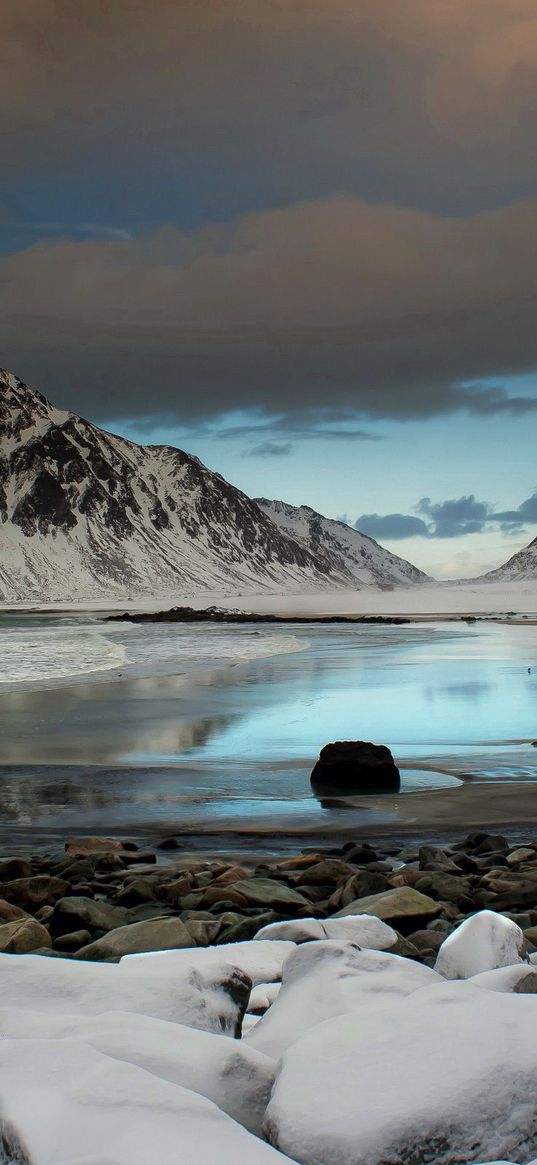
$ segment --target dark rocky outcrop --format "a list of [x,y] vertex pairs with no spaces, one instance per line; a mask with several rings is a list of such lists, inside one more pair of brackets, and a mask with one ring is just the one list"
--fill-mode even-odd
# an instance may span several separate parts
[[322,796],[331,795],[349,795],[366,793],[397,792],[400,786],[400,774],[389,748],[385,746],[363,741],[338,741],[327,745],[321,750],[320,757],[311,774],[312,790]]

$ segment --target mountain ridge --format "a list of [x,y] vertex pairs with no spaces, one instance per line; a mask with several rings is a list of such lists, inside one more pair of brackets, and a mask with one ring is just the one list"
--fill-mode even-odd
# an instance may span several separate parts
[[309,549],[320,548],[323,552],[342,559],[353,578],[354,582],[366,586],[399,586],[422,584],[433,581],[428,575],[415,566],[384,548],[372,538],[339,520],[325,517],[307,505],[293,506],[282,501],[257,498],[257,502],[260,506],[284,532],[291,533],[294,538]]
[[[258,503],[204,465],[198,457],[167,445],[142,446],[101,429],[72,412],[62,411],[12,373],[0,369],[0,597],[5,601],[62,601],[107,595],[125,597],[156,593],[168,594],[244,588],[293,590],[358,589],[363,585],[335,544],[319,539],[308,544],[282,528]],[[379,556],[389,555],[379,547]]]

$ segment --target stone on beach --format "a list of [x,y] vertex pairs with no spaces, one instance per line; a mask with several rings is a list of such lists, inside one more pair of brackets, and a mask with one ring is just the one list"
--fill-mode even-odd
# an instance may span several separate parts
[[[34,1010],[55,1015],[98,1015],[106,1009],[137,1013],[204,1030],[235,1036],[239,1034],[251,987],[251,979],[225,959],[183,959],[157,969],[159,953],[152,955],[129,956],[118,963],[83,962],[59,957],[51,959],[32,954],[16,956],[0,953],[0,1007]],[[192,950],[192,956],[208,956],[210,950]],[[169,955],[191,955],[188,951],[173,952]],[[279,944],[265,944],[275,948]],[[260,976],[260,981],[270,976]]]
[[437,971],[448,979],[465,979],[483,972],[524,962],[524,935],[521,929],[509,919],[492,911],[485,910],[465,920],[446,938],[439,950],[435,966]]
[[71,896],[56,901],[49,925],[52,938],[81,929],[87,929],[91,932],[95,930],[100,931],[109,931],[127,924],[129,920],[129,913],[126,909],[118,907],[103,901],[99,901],[86,897]]
[[[426,1147],[428,1161],[448,1165],[454,1162],[527,1161],[536,1155],[535,1093],[537,1086],[536,1000],[531,996],[488,991],[466,983],[442,983],[418,990],[404,998],[384,998],[381,990],[370,1007],[332,1019],[310,1029],[284,1053],[268,1108],[265,1129],[272,1144],[304,1165],[382,1165],[419,1165]],[[252,1042],[277,1006],[278,1001],[248,1036]]]
[[260,1136],[263,1117],[269,1099],[275,1071],[274,1062],[242,1041],[232,1040],[227,1036],[137,1014],[111,1011],[92,1017],[44,1014],[34,1011],[7,1009],[0,1011],[0,1038],[79,1040],[112,1058],[137,1065],[160,1078],[190,1089],[212,1100],[222,1110],[254,1133]]
[[0,953],[23,954],[42,948],[52,946],[50,936],[46,928],[33,918],[21,918],[0,925]]
[[311,775],[311,783],[313,790],[321,795],[347,795],[388,791],[395,792],[400,788],[400,774],[389,748],[383,745],[377,745],[364,741],[339,741],[325,745]]
[[332,918],[321,921],[313,918],[305,918],[274,923],[262,928],[255,936],[256,940],[273,939],[288,939],[298,944],[325,939],[344,939],[354,943],[358,946],[370,949],[387,950],[396,945],[399,937],[395,931],[376,917],[364,915],[349,916],[339,918]]
[[324,1022],[333,1016],[353,1012],[369,1014],[379,999],[407,994],[431,983],[442,983],[441,977],[429,968],[395,955],[369,950],[361,950],[350,942],[333,939],[303,944],[288,958],[283,967],[282,988],[271,1008],[246,1038],[253,1047],[276,1059],[307,1030]]
[[5,1160],[31,1161],[32,1165],[71,1165],[78,1160],[93,1165],[148,1165],[148,1161],[166,1165],[200,1165],[285,1165],[278,1152],[242,1127],[207,1098],[135,1065],[115,1059],[78,1040],[5,1040],[0,1061],[0,1099]]
[[125,955],[195,946],[194,938],[181,920],[174,918],[160,918],[129,924],[110,931],[78,951],[76,958],[84,960],[102,960],[119,959]]
[[435,918],[441,911],[441,906],[430,897],[411,887],[402,886],[354,900],[336,913],[334,918],[342,918],[349,915],[370,914],[393,926],[404,933],[409,933],[419,925]]

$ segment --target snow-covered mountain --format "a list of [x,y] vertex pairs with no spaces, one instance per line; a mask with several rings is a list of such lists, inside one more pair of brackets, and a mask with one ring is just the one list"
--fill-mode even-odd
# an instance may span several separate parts
[[537,537],[530,544],[517,552],[504,564],[480,577],[477,581],[484,582],[501,582],[537,580]]
[[329,556],[333,562],[342,562],[354,581],[354,585],[379,585],[408,586],[432,581],[426,574],[405,560],[381,547],[376,541],[343,522],[326,518],[307,506],[296,507],[281,501],[272,501],[265,499],[256,499],[259,505],[278,527],[314,554],[321,552]]
[[196,457],[169,446],[139,446],[102,430],[72,413],[61,411],[10,373],[0,370],[0,600],[58,600],[150,594],[174,595],[206,590],[275,589],[302,590],[357,586],[360,582],[422,581],[421,572],[384,551],[373,542],[337,523],[330,523],[367,546],[368,569],[360,574],[342,540],[303,538],[301,528],[287,530],[266,502],[262,507],[206,467]]

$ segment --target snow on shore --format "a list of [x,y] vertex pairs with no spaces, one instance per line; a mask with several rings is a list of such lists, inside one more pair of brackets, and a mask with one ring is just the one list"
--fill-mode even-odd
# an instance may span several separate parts
[[211,606],[280,615],[315,616],[336,614],[402,616],[433,619],[453,615],[504,615],[512,612],[537,616],[537,580],[518,582],[487,583],[463,582],[455,584],[437,584],[382,590],[374,588],[325,590],[321,591],[312,589],[294,593],[289,589],[272,592],[253,588],[225,589],[204,592],[190,590],[162,592],[153,596],[119,595],[87,601],[1,603],[0,610],[127,611],[147,611],[164,609],[177,605],[191,605],[199,609]]
[[0,955],[0,1160],[11,1165],[173,1165],[261,1165],[289,1161],[307,1165],[406,1165],[504,1161],[528,1164],[537,1154],[536,1090],[537,1086],[537,978],[525,954],[522,931],[510,919],[485,911],[468,919],[439,952],[436,971],[383,949],[391,929],[362,915],[332,938],[316,937],[313,923],[295,931],[297,943],[270,936],[225,947],[161,952],[123,958],[118,964],[87,963],[32,955]]

